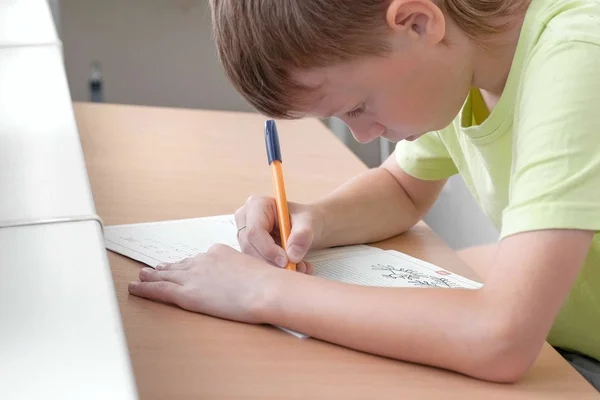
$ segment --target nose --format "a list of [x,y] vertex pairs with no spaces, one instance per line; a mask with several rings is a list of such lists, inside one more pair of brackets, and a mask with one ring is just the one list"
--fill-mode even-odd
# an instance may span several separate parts
[[381,136],[385,133],[385,127],[378,123],[373,123],[369,124],[361,125],[348,124],[354,138],[359,142],[364,144],[370,142],[375,139]]

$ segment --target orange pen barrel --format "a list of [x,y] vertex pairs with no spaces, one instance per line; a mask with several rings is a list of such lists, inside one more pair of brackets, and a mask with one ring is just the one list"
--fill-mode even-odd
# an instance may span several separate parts
[[[273,161],[271,165],[273,172],[273,183],[276,195],[277,208],[279,225],[280,225],[282,248],[287,249],[288,240],[291,230],[291,224],[287,201],[283,176],[282,165],[280,161]],[[295,264],[289,261],[285,268],[291,270],[296,270]]]
[[[287,250],[288,240],[291,230],[291,224],[284,182],[282,165],[282,161],[277,128],[274,120],[267,120],[265,126],[265,140],[268,162],[272,169],[273,181],[281,239],[283,248]],[[288,262],[286,269],[295,271],[296,267],[295,263]]]

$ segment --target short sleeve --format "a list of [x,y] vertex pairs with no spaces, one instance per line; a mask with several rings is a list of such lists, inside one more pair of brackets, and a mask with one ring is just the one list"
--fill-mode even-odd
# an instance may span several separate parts
[[508,206],[503,212],[501,237],[525,231],[545,229],[578,229],[600,231],[600,45],[580,41],[564,41],[557,43],[539,45],[525,69],[515,111],[513,142],[513,154]]
[[458,173],[457,168],[448,151],[437,132],[430,132],[420,137],[413,142],[405,141],[398,142],[395,148],[395,155],[398,165],[408,174],[418,179],[427,180],[439,180],[447,178]]

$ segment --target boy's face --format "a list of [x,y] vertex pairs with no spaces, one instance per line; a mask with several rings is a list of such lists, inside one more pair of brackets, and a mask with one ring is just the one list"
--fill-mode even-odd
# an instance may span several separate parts
[[391,141],[412,140],[427,132],[444,128],[453,120],[464,103],[472,82],[472,72],[465,61],[467,54],[461,54],[461,50],[455,47],[450,51],[447,45],[440,43],[435,45],[425,44],[413,45],[395,51],[390,55],[359,60],[349,63],[297,73],[293,77],[305,85],[316,88],[314,98],[302,113],[321,118],[333,116],[342,119],[358,141],[364,143],[383,137]]

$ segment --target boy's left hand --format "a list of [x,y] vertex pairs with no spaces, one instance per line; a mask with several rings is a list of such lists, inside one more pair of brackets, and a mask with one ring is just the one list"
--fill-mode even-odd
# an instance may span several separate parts
[[133,295],[177,305],[183,309],[247,323],[262,323],[259,310],[265,294],[265,289],[271,277],[285,271],[272,267],[264,261],[239,252],[229,246],[215,245],[209,251],[173,264],[162,264],[154,268],[143,268],[139,275],[141,282],[130,282],[128,291]]

